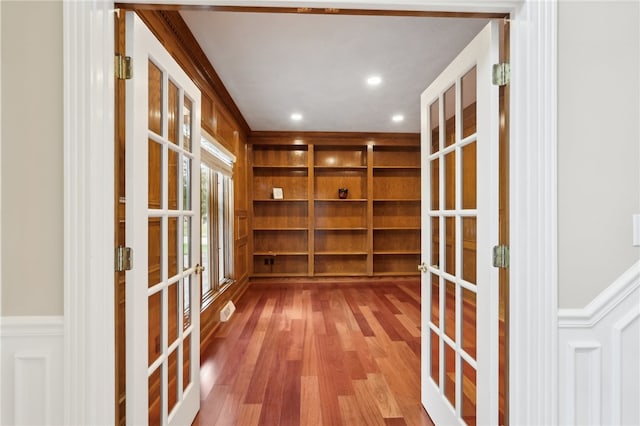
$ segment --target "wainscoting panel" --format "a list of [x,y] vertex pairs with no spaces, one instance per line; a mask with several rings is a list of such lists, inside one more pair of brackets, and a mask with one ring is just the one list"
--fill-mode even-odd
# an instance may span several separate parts
[[559,334],[559,423],[565,425],[583,424],[590,425],[640,425],[640,263],[639,261],[585,308],[560,310],[558,320]]
[[58,425],[63,423],[63,317],[1,317],[0,333],[2,352],[1,362],[2,388],[1,411],[0,424],[5,425]]

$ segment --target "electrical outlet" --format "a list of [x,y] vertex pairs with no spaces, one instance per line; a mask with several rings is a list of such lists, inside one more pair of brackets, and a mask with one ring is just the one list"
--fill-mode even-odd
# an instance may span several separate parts
[[269,260],[269,264],[271,265],[275,265],[274,264],[275,259],[274,258],[270,258]]
[[269,258],[264,258],[264,265],[269,265]]

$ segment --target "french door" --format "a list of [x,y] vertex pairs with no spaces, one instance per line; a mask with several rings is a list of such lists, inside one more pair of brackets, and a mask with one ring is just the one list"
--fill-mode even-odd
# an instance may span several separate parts
[[498,424],[498,327],[499,301],[498,272],[492,265],[492,249],[498,240],[498,173],[499,105],[498,88],[492,84],[492,65],[498,62],[499,35],[497,22],[489,23],[424,92],[421,97],[422,125],[422,266],[422,403],[436,424]]
[[134,12],[128,12],[126,18],[126,51],[133,61],[132,78],[126,82],[126,230],[127,245],[133,249],[133,269],[126,273],[126,420],[129,425],[190,425],[199,408],[199,320],[200,304],[199,281],[196,276],[200,269],[195,263],[200,257],[199,229],[200,221],[200,160],[199,155],[200,93],[193,83]]

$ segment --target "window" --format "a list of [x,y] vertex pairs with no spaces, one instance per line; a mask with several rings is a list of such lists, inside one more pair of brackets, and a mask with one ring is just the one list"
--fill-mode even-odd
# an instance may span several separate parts
[[207,307],[221,291],[234,282],[233,275],[233,166],[236,158],[214,139],[203,131],[203,138],[201,143],[201,263],[204,268],[201,278],[202,310]]

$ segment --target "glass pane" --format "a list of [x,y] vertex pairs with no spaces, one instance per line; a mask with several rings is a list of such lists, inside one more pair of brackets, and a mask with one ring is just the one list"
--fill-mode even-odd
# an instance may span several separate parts
[[191,127],[192,123],[192,101],[185,97],[184,102],[184,114],[183,137],[183,148],[187,151],[192,152],[191,134],[192,135]]
[[209,276],[210,266],[210,245],[209,212],[210,195],[209,188],[209,170],[206,166],[201,166],[201,264],[204,268],[201,274],[201,293],[203,297],[211,290],[211,284]]
[[218,278],[217,282],[218,284],[222,283],[225,277],[225,261],[226,239],[225,230],[229,228],[225,224],[225,206],[227,198],[225,196],[224,186],[225,178],[222,173],[216,172],[217,198],[216,196],[217,204],[217,227],[218,256],[217,260],[218,268]]
[[183,269],[185,270],[191,267],[191,217],[184,217],[183,220]]
[[150,61],[149,60],[148,67],[148,121],[149,129],[157,134],[161,135],[162,129],[162,83],[163,79],[161,70]]
[[161,292],[158,292],[148,297],[148,362],[150,366],[162,353],[162,340],[161,336],[162,324],[162,301]]
[[191,210],[191,159],[187,158],[183,158],[183,210]]
[[444,315],[445,331],[446,335],[454,341],[456,340],[455,330],[456,328],[456,314],[455,309],[456,305],[456,301],[455,284],[449,281],[445,281]]
[[168,267],[168,277],[170,278],[174,276],[178,273],[178,243],[179,239],[178,230],[178,217],[168,217],[168,253],[167,257]]
[[178,145],[178,136],[179,134],[178,129],[179,123],[178,125],[179,93],[177,86],[171,81],[169,81],[168,100],[168,109],[167,113],[168,127],[168,134],[167,136],[168,140],[174,144]]
[[439,181],[439,157],[430,162],[431,166],[431,210],[439,210],[439,196],[440,192]]
[[157,426],[161,425],[161,414],[162,410],[161,397],[162,393],[161,376],[161,367],[159,367],[149,376],[148,383],[148,392],[149,398],[148,405],[148,422],[149,426]]
[[186,330],[191,324],[191,313],[190,309],[191,295],[191,285],[190,287],[191,279],[191,275],[187,275],[184,279],[183,284],[183,310],[182,308],[184,322],[183,325],[183,329]]
[[456,380],[455,352],[446,342],[445,342],[443,342],[445,350],[444,357],[445,376],[444,385],[444,393],[446,397],[452,405],[454,407],[456,407],[456,400],[455,396]]
[[162,231],[161,218],[148,218],[148,286],[150,287],[162,281]]
[[445,247],[445,271],[450,274],[455,275],[456,271],[456,241],[455,237],[456,233],[456,226],[454,217],[445,217],[445,236],[446,240]]
[[178,307],[179,286],[176,282],[167,287],[168,295],[168,347],[178,338],[178,331],[179,317],[180,313]]
[[169,355],[168,362],[168,402],[168,413],[171,413],[177,402],[178,396],[179,383],[178,378],[178,359],[177,355],[178,351],[178,347]]
[[437,100],[433,103],[432,103],[429,109],[431,124],[431,153],[435,153],[439,151],[439,100]]
[[175,151],[168,149],[168,209],[173,210],[178,210],[178,201],[179,179],[178,169],[179,159],[179,154]]
[[461,414],[463,419],[467,425],[472,426],[476,425],[476,370],[463,359],[462,360],[462,400]]
[[464,217],[462,220],[462,236],[463,240],[462,261],[462,279],[471,283],[476,283],[476,258],[477,254],[476,249],[476,228],[477,222],[475,217]]
[[439,278],[436,274],[431,274],[431,321],[435,326],[439,326],[440,297],[439,292],[440,285],[439,284]]
[[191,354],[191,335],[184,336],[183,345],[183,389],[186,389],[191,382],[190,358]]
[[476,209],[477,191],[477,181],[476,158],[476,142],[474,142],[461,148],[462,185],[462,209]]
[[462,349],[466,351],[472,358],[476,359],[476,293],[462,287],[462,324],[461,329],[462,333],[461,342]]
[[455,183],[456,167],[456,156],[455,151],[448,154],[444,156],[444,175],[445,209],[449,210],[453,210],[456,208],[456,204],[455,200],[456,196],[456,187]]
[[439,255],[440,257],[440,217],[432,217],[431,221],[432,229],[432,246],[431,265],[435,267],[435,268],[439,268],[440,260]]
[[151,209],[158,209],[162,208],[162,146],[159,144],[149,139],[148,144],[148,207]]
[[432,378],[436,384],[439,384],[439,353],[440,355],[439,348],[439,344],[440,340],[437,334],[432,330],[430,331],[431,339],[431,369],[430,373]]
[[456,142],[455,127],[455,116],[456,112],[455,103],[455,86],[451,86],[444,94],[444,101],[445,123],[445,147],[453,144]]
[[462,77],[461,87],[463,108],[462,118],[463,139],[475,133],[476,133],[476,67],[475,67]]

